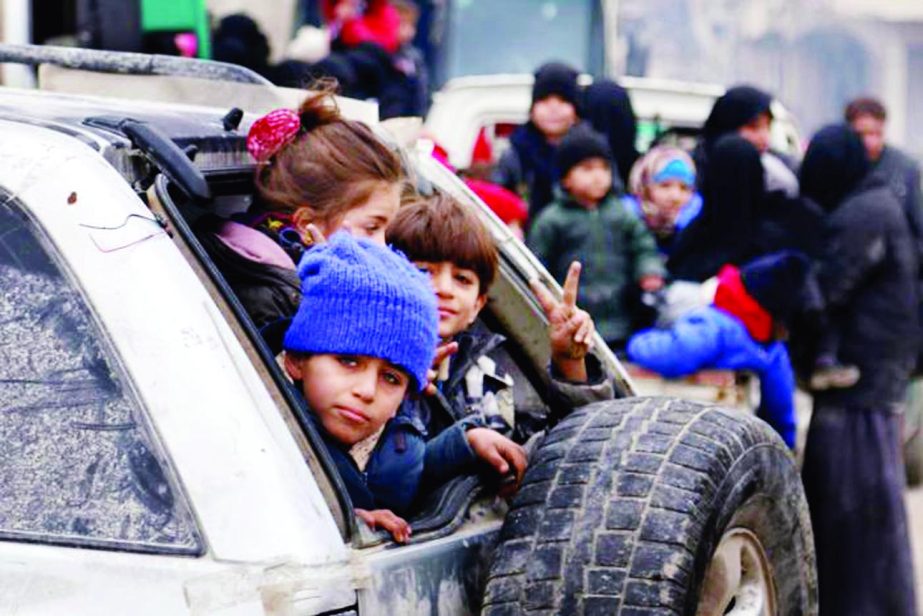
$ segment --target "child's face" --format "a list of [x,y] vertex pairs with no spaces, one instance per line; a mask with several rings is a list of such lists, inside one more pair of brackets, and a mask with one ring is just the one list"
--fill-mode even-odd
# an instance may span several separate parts
[[533,103],[530,114],[530,118],[540,132],[549,139],[556,140],[562,138],[577,121],[576,109],[574,105],[557,95],[551,95]]
[[562,180],[562,185],[579,203],[596,205],[607,195],[612,186],[612,174],[611,167],[608,161],[602,158],[591,158],[581,162],[572,168]]
[[417,20],[415,16],[407,13],[401,13],[400,17],[398,33],[398,41],[401,46],[411,43],[414,39],[417,31]]
[[303,392],[308,404],[329,434],[339,442],[350,446],[372,435],[385,423],[394,416],[406,393],[410,380],[405,372],[386,361],[379,358],[365,356],[322,354],[303,356],[285,353],[285,368],[293,380],[302,382]]
[[386,228],[395,217],[400,207],[402,188],[400,184],[390,184],[382,183],[370,194],[367,199],[349,210],[338,220],[332,223],[321,227],[321,231],[328,237],[337,230],[345,230],[355,237],[367,238],[381,245],[386,245],[385,236]]
[[649,185],[648,190],[648,200],[655,205],[675,215],[683,205],[689,201],[692,196],[692,187],[680,180],[674,179],[670,179],[660,182],[656,182]]
[[413,261],[419,268],[429,274],[436,294],[439,318],[438,329],[439,336],[443,339],[448,339],[468,328],[474,321],[486,302],[487,296],[480,293],[480,279],[473,270],[459,267],[451,262],[439,262]]

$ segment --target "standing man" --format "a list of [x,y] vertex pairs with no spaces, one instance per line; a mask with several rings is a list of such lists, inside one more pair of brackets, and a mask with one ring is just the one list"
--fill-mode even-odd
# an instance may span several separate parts
[[915,160],[895,147],[886,144],[884,135],[887,116],[886,108],[881,102],[873,98],[858,98],[849,103],[845,110],[845,120],[861,136],[869,158],[873,165],[872,173],[885,182],[899,200],[906,216],[916,245],[918,258],[923,258],[923,199],[919,166]]

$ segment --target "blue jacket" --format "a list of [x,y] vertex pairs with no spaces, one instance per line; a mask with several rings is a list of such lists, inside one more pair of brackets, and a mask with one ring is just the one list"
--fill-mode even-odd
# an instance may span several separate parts
[[669,378],[679,377],[709,368],[753,371],[760,377],[761,401],[757,414],[778,432],[789,447],[794,447],[795,440],[794,377],[786,347],[782,342],[772,342],[765,345],[760,344],[751,337],[740,320],[712,306],[692,309],[683,315],[668,329],[651,329],[639,333],[630,340],[627,349],[629,360]]
[[335,440],[324,428],[320,421],[309,408],[307,415],[319,433],[346,487],[354,507],[368,510],[389,509],[399,515],[406,515],[414,502],[422,479],[425,447],[425,428],[412,405],[402,405],[395,417],[388,422],[378,441],[364,470],[360,471],[357,464],[349,454],[349,447]]

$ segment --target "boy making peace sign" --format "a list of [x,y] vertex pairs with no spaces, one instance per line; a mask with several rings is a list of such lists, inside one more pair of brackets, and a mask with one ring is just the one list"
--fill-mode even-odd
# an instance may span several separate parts
[[[498,258],[493,239],[475,214],[448,196],[440,195],[427,201],[404,206],[387,230],[387,242],[400,250],[423,271],[429,274],[436,294],[439,317],[438,331],[441,342],[436,361],[441,373],[421,406],[428,433],[424,474],[435,485],[481,462],[508,479],[504,490],[513,491],[524,474],[528,457],[521,446],[535,431],[534,422],[518,421],[513,399],[513,379],[488,355],[504,342],[504,337],[488,330],[476,322],[496,273]],[[530,284],[549,322],[551,394],[567,409],[614,397],[614,388],[598,360],[590,354],[595,330],[591,316],[576,306],[581,265],[573,262],[568,272],[561,301],[536,280]],[[557,418],[548,417],[549,426]]]

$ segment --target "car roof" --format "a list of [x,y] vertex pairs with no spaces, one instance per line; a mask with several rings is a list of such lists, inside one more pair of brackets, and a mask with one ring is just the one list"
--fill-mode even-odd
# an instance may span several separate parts
[[34,124],[69,134],[92,135],[97,143],[121,144],[126,141],[124,136],[93,122],[93,118],[130,118],[152,124],[174,139],[180,140],[196,137],[230,138],[222,123],[222,116],[230,109],[209,108],[184,105],[167,105],[100,97],[80,96],[10,88],[0,88],[0,114],[5,120]]

